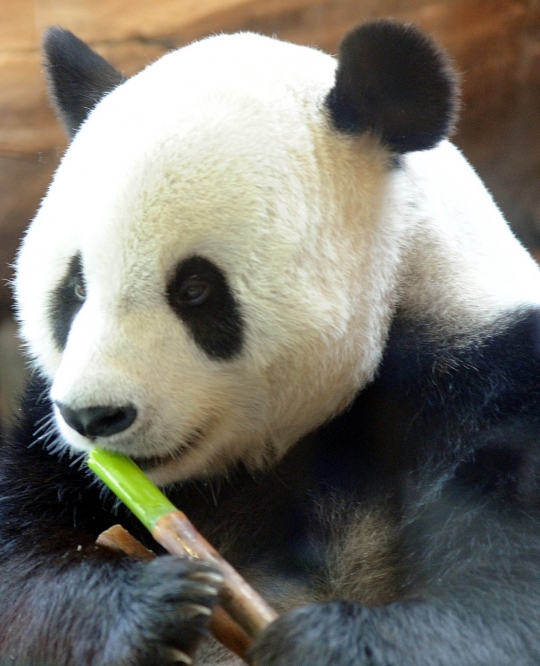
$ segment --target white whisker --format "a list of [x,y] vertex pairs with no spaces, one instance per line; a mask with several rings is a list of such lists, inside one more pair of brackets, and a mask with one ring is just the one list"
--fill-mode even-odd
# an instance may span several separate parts
[[47,421],[41,423],[41,425],[33,432],[33,436],[35,437],[42,431],[51,427],[51,426],[54,422],[54,416],[50,415]]

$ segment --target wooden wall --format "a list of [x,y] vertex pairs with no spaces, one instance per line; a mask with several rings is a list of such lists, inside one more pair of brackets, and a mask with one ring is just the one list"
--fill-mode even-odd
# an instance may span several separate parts
[[540,9],[537,0],[196,0],[10,0],[2,0],[0,31],[0,320],[10,312],[10,291],[4,284],[21,234],[34,213],[65,146],[65,138],[48,105],[41,69],[40,38],[46,26],[54,24],[69,28],[129,75],[170,49],[215,31],[254,30],[303,44],[314,44],[334,54],[343,33],[365,17],[386,16],[415,21],[431,32],[450,50],[463,74],[464,108],[456,140],[479,171],[519,233],[533,246],[540,235]]

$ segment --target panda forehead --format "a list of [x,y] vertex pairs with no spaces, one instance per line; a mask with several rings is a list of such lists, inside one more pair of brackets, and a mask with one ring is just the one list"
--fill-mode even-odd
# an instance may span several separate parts
[[[52,187],[65,193],[78,191],[78,199],[85,206],[94,201],[97,187],[104,205],[110,206],[107,196],[108,191],[116,197],[124,188],[132,192],[156,173],[163,187],[169,182],[191,181],[190,186],[204,174],[234,169],[247,173],[262,164],[275,164],[279,156],[290,163],[294,155],[309,150],[310,129],[325,122],[321,110],[324,97],[331,85],[335,67],[333,59],[314,50],[251,34],[241,34],[210,38],[171,53],[147,68],[108,95],[91,113],[69,148]],[[261,178],[268,183],[268,170]]]
[[[169,258],[189,254],[207,254],[218,249],[255,246],[259,241],[288,243],[301,236],[307,218],[294,210],[297,206],[301,208],[307,197],[305,180],[299,174],[311,172],[316,178],[315,167],[306,159],[297,164],[288,152],[268,146],[264,155],[251,151],[251,139],[244,134],[244,146],[238,146],[241,137],[229,131],[225,139],[206,129],[184,141],[174,137],[133,162],[120,160],[118,168],[92,179],[92,188],[67,202],[67,209],[60,213],[52,201],[51,209],[55,215],[64,215],[71,226],[76,246],[85,258],[97,257],[107,266],[116,265],[122,256],[127,262],[142,265],[147,257],[168,264]],[[73,201],[78,210],[68,210]],[[80,210],[80,202],[86,199],[86,205]]]
[[[128,171],[119,169],[103,180],[98,194],[88,192],[87,205],[79,207],[85,194],[57,202],[65,209],[59,210],[53,196],[45,202],[42,213],[45,218],[65,218],[64,228],[71,227],[63,252],[58,241],[52,249],[58,255],[62,252],[68,262],[75,253],[81,254],[84,275],[90,286],[100,289],[112,299],[130,292],[139,299],[146,292],[152,301],[162,291],[176,265],[190,256],[205,256],[232,276],[245,274],[250,267],[260,275],[263,266],[278,261],[283,265],[294,251],[302,232],[302,217],[298,214],[293,224],[294,207],[307,197],[301,190],[302,185],[291,174],[283,180],[287,164],[275,167],[277,159],[268,161],[272,168],[268,171],[265,165],[250,164],[247,154],[238,159],[220,161],[217,149],[211,150],[209,160],[199,159],[196,148],[191,159],[189,149],[176,152],[171,141],[132,165]],[[61,179],[56,185],[63,189]],[[41,228],[46,232],[47,222]],[[69,209],[73,202],[77,208]]]
[[143,86],[145,91],[160,96],[169,93],[181,100],[187,95],[207,90],[222,93],[228,90],[243,90],[266,100],[273,98],[278,103],[291,94],[302,104],[320,90],[325,95],[333,84],[337,64],[335,59],[313,48],[301,46],[252,33],[237,33],[232,35],[222,35],[209,37],[167,54],[129,80],[129,87]]
[[321,108],[333,80],[335,63],[331,57],[310,49],[251,34],[214,37],[169,54],[109,94],[90,115],[68,149],[29,236],[34,238],[34,247],[47,245],[40,236],[56,236],[52,248],[56,257],[64,256],[66,265],[76,253],[81,253],[84,272],[93,280],[107,282],[111,295],[137,284],[155,293],[182,259],[194,255],[205,256],[222,268],[234,280],[252,270],[253,280],[274,281],[286,271],[294,272],[290,262],[307,236],[310,241],[326,229],[324,207],[332,204],[332,190],[320,186],[319,178],[335,177],[336,170],[329,161],[344,151],[351,156],[342,138],[332,131]]
[[[294,208],[306,194],[296,190],[290,179],[277,198],[271,193],[278,190],[279,182],[272,188],[271,179],[267,176],[264,193],[251,181],[243,182],[245,171],[236,172],[232,168],[207,175],[203,182],[180,177],[163,189],[163,182],[154,169],[155,182],[146,181],[138,196],[125,202],[125,206],[117,202],[117,211],[81,228],[75,245],[82,255],[84,273],[91,282],[102,286],[111,297],[133,289],[154,293],[161,292],[178,265],[191,256],[203,256],[226,272],[227,276],[235,282],[248,276],[250,280],[274,278],[291,263],[300,245],[307,222],[306,218],[289,219],[287,215],[294,217]],[[191,176],[192,170],[186,167]]]
[[[92,255],[101,256],[105,266],[109,255],[129,257],[135,262],[152,250],[171,255],[205,252],[204,243],[227,242],[257,243],[257,237],[269,235],[271,222],[286,222],[278,209],[306,199],[302,189],[309,186],[309,172],[315,178],[314,135],[329,131],[319,106],[330,83],[327,76],[318,77],[318,91],[311,90],[311,108],[294,96],[306,95],[304,79],[270,57],[268,51],[282,54],[282,48],[299,50],[312,65],[312,56],[326,64],[327,75],[334,71],[333,59],[315,51],[250,34],[209,39],[168,55],[112,93],[96,108],[70,146],[57,173],[40,215],[55,218],[55,226],[65,229],[88,264]],[[238,68],[228,80],[216,75],[216,67],[209,69],[206,78],[197,75],[196,64],[204,69],[214,57],[221,68]],[[272,85],[263,85],[260,73],[255,86],[244,73],[246,59],[252,68],[268,73]],[[296,216],[295,225],[281,225],[287,239],[294,236],[300,216]],[[259,47],[251,61],[245,57],[245,48],[253,44]],[[226,63],[219,56],[220,49],[232,62]],[[289,85],[289,95],[282,93]]]
[[[316,50],[249,33],[240,33],[209,38],[169,53],[111,92],[93,110],[74,143],[80,142],[91,133],[94,146],[97,133],[104,134],[122,146],[122,151],[141,150],[174,136],[187,141],[191,134],[206,126],[233,132],[235,127],[249,133],[250,129],[257,132],[259,140],[265,140],[265,131],[272,130],[294,137],[306,122],[306,112],[320,116],[325,96],[333,84],[336,63],[333,58]],[[85,151],[90,149],[86,140]]]

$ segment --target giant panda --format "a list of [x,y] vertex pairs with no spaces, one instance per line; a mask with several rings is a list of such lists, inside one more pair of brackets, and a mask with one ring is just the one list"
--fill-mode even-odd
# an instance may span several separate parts
[[115,666],[236,663],[204,637],[221,579],[208,565],[164,554],[148,564],[95,545],[97,534],[118,521],[156,550],[157,546],[84,467],[86,454],[95,444],[130,455],[281,613],[252,646],[250,657],[255,666],[524,666],[540,663],[540,271],[510,231],[488,192],[458,150],[448,140],[458,109],[457,78],[448,56],[417,28],[385,19],[362,24],[344,38],[337,59],[312,49],[253,34],[217,35],[171,52],[129,80],[69,32],[54,27],[46,35],[44,51],[52,98],[72,140],[18,254],[14,284],[19,321],[33,371],[16,420],[0,451],[0,663],[27,666]]

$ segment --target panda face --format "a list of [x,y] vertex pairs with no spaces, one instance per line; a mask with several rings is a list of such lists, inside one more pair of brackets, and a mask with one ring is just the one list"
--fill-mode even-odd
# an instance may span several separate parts
[[[90,115],[68,149],[47,196],[26,237],[18,259],[16,285],[22,331],[38,368],[51,380],[57,426],[63,440],[76,449],[89,449],[95,442],[129,454],[153,470],[154,478],[161,482],[220,468],[238,459],[255,466],[282,454],[291,443],[344,407],[372,373],[381,347],[381,323],[360,323],[362,257],[367,256],[389,168],[388,152],[369,136],[347,141],[335,135],[320,108],[333,80],[335,61],[319,52],[252,35],[213,38],[169,55],[108,95]],[[348,175],[335,164],[342,159],[354,167]],[[360,191],[351,175],[363,173]],[[357,346],[367,350],[359,365]],[[102,418],[92,423],[97,408]]]
[[[335,60],[319,52],[251,34],[213,37],[172,53],[106,94],[82,123],[25,238],[17,261],[16,294],[22,334],[36,366],[49,380],[60,444],[84,451],[97,444],[126,453],[141,463],[158,483],[219,472],[238,460],[254,468],[280,457],[292,443],[344,408],[373,375],[381,354],[396,291],[399,240],[406,226],[403,216],[392,214],[392,152],[369,131],[351,135],[336,131],[325,105],[335,77]],[[81,112],[63,108],[67,126]]]

